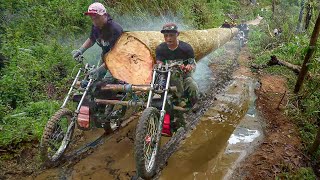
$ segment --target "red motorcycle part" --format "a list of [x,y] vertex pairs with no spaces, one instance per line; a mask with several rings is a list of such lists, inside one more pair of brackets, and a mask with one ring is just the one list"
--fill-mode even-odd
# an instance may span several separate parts
[[81,106],[79,112],[77,119],[77,121],[78,125],[82,128],[89,128],[90,122],[90,113],[89,106]]
[[166,113],[164,117],[164,119],[162,131],[162,135],[170,137],[172,136],[170,125],[170,115]]

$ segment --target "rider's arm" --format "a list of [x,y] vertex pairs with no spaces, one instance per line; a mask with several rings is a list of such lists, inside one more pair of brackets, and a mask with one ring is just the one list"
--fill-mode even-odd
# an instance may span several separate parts
[[193,47],[192,49],[191,45],[188,44],[186,48],[187,55],[188,59],[186,60],[187,62],[185,64],[186,69],[190,72],[190,71],[194,71],[196,67],[194,52]]
[[156,49],[156,62],[157,64],[161,64],[164,63],[165,58],[164,58],[162,54],[163,54],[161,50],[160,44]]
[[79,49],[82,55],[88,48],[89,48],[93,46],[95,42],[96,38],[95,40],[94,31],[94,26],[92,26],[90,36],[82,45]]
[[84,51],[81,52],[83,52],[89,48],[93,46],[93,44],[94,44],[90,38],[88,38],[83,44],[80,48]]

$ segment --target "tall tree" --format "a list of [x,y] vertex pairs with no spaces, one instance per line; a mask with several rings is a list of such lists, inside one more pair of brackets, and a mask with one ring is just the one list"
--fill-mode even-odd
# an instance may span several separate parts
[[272,17],[274,17],[275,11],[275,6],[276,2],[275,1],[277,0],[272,0],[272,14],[273,12]]
[[297,26],[296,31],[298,34],[301,30],[301,26],[303,15],[304,8],[305,2],[305,0],[301,0],[300,8],[301,6],[300,10],[298,22]]
[[308,0],[306,7],[306,11],[305,24],[305,30],[307,30],[309,26],[311,18],[312,18],[313,8],[312,4],[313,4],[312,0]]
[[297,82],[295,86],[294,92],[297,93],[299,92],[306,74],[307,74],[308,70],[308,66],[307,65],[312,57],[314,52],[316,49],[316,43],[319,35],[320,27],[320,12],[319,12],[314,29],[311,37],[310,40],[309,48],[308,49],[306,55],[304,59],[303,66],[302,64],[301,70],[298,77]]

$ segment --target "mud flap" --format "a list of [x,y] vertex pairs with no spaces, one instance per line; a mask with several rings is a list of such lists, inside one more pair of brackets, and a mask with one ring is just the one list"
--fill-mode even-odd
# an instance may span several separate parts
[[166,112],[164,119],[162,131],[162,135],[164,136],[171,137],[172,135],[170,124],[170,115],[167,113]]
[[80,129],[84,130],[89,129],[90,125],[90,111],[89,106],[84,106],[84,105],[80,107],[79,113],[77,118],[77,122]]

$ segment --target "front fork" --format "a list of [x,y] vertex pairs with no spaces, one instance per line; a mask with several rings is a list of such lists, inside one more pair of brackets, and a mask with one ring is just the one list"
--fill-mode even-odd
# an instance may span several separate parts
[[[162,107],[161,106],[159,121],[158,126],[158,130],[156,138],[156,142],[159,142],[161,135],[161,133],[163,125],[164,117],[166,113],[165,108],[167,98],[170,84],[171,73],[170,69],[167,74],[167,78],[165,87],[164,92]],[[156,79],[157,70],[153,70],[153,74],[150,91],[149,92],[148,100],[146,108],[150,107],[150,106],[152,99],[154,88],[155,79]]]
[[[74,88],[75,88],[75,84],[77,83],[80,76],[80,73],[85,70],[81,68],[80,68],[70,88],[66,97],[65,98],[63,103],[61,107],[60,107],[61,109],[65,107],[71,95]],[[72,119],[72,121],[75,121],[80,109],[85,97],[86,96],[93,81],[93,79],[91,78],[89,78],[89,81],[84,92],[78,105],[76,111],[75,109],[75,114]],[[86,69],[88,65],[86,65],[85,69]]]
[[65,98],[63,103],[61,107],[60,107],[61,109],[65,107],[71,95],[73,88],[74,90],[75,85],[77,82],[79,78],[81,71],[84,71],[82,70],[84,69],[80,68],[71,86],[66,97]]

